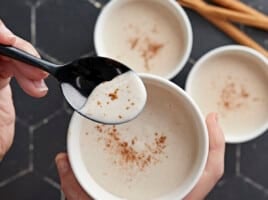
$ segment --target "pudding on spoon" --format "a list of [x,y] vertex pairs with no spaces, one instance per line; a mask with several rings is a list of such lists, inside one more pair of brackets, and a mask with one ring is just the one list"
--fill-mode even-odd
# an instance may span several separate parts
[[98,85],[92,92],[88,98],[86,104],[82,107],[81,112],[89,116],[94,116],[95,121],[101,121],[106,124],[117,124],[127,122],[137,117],[141,110],[143,110],[146,100],[146,90],[142,82],[135,72],[130,71],[116,77],[108,82],[104,82]]

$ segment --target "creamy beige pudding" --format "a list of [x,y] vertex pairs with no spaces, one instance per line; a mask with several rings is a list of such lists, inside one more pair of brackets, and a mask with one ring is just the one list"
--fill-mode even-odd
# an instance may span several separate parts
[[185,106],[185,99],[177,94],[170,91],[155,83],[145,83],[147,91],[147,103],[142,113],[134,120],[124,124],[116,126],[98,124],[84,119],[81,124],[82,130],[80,134],[80,147],[82,159],[89,173],[101,187],[113,194],[123,199],[134,200],[150,200],[171,193],[180,186],[185,184],[186,179],[190,177],[196,165],[199,145],[197,133],[201,130],[197,130],[195,121]]
[[218,112],[221,125],[228,139],[233,138],[232,141],[234,141],[244,135],[244,136],[249,135],[268,122],[268,69],[267,64],[259,61],[248,53],[243,53],[235,51],[231,51],[212,56],[201,64],[195,73],[196,74],[191,80],[189,84],[189,90],[190,94],[195,100],[200,107],[205,117],[210,111]]
[[95,88],[90,95],[86,103],[81,110],[83,114],[84,113],[91,118],[97,121],[102,123],[106,122],[110,124],[116,123],[120,123],[128,121],[136,117],[142,110],[146,102],[146,98],[147,96],[145,87],[143,83],[136,73],[130,71],[125,73],[114,78],[113,80],[102,83]]
[[103,25],[102,36],[103,51],[105,55],[120,61],[138,72],[143,72],[150,73],[166,77],[169,73],[173,71],[179,63],[184,55],[186,46],[185,43],[184,33],[179,22],[169,9],[155,1],[135,0],[137,1],[127,1],[127,3],[122,3],[106,16],[106,19]]

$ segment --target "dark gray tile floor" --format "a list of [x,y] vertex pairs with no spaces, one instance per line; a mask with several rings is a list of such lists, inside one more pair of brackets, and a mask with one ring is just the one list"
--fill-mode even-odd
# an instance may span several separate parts
[[[54,158],[58,152],[65,151],[66,147],[66,133],[68,124],[72,111],[63,99],[58,88],[57,83],[53,78],[49,78],[47,82],[50,89],[49,94],[45,98],[37,100],[27,96],[21,91],[16,82],[12,80],[12,85],[17,116],[15,143],[0,166],[0,200],[59,200],[64,198],[60,191],[59,181],[54,162]],[[93,30],[96,19],[102,7],[109,0],[0,0],[0,18],[18,35],[28,40],[37,47],[43,58],[58,63],[68,61],[80,56],[94,54],[93,39]],[[209,200],[259,200],[268,199],[268,138],[267,133],[253,141],[239,145],[227,145],[225,175],[208,197]],[[233,44],[232,40],[227,37],[199,16],[191,11],[187,11],[193,27],[194,37],[194,43],[191,56],[184,70],[172,80],[183,88],[186,77],[195,61],[210,49],[227,44]],[[268,49],[268,33],[241,26],[241,28]],[[268,0],[244,0],[249,4],[268,14]]]

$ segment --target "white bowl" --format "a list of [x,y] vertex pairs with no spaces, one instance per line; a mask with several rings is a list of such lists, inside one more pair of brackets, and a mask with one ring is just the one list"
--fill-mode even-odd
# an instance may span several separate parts
[[[180,60],[169,72],[164,75],[158,74],[154,75],[159,75],[167,79],[171,79],[175,77],[182,69],[185,65],[190,55],[192,48],[193,39],[193,35],[191,25],[189,20],[185,12],[181,6],[177,2],[173,0],[142,0],[145,1],[150,1],[156,4],[160,4],[163,8],[169,10],[169,13],[173,15],[176,21],[182,32],[182,36],[184,44]],[[111,57],[110,53],[106,51],[105,45],[106,45],[102,37],[104,28],[105,25],[111,16],[119,7],[123,5],[138,0],[111,0],[103,9],[97,20],[94,33],[94,43],[96,51],[98,56]],[[136,71],[139,73],[144,73],[144,71]],[[127,65],[129,63],[123,63]]]
[[[256,63],[252,67],[258,70],[259,74],[261,74],[267,78],[261,79],[261,77],[257,80],[268,80],[268,63],[268,59],[258,52],[250,48],[244,46],[236,45],[230,45],[217,48],[209,52],[201,58],[196,62],[187,79],[186,84],[186,92],[189,93],[200,107],[200,108],[205,116],[207,112],[218,112],[220,115],[220,109],[218,105],[217,110],[212,110],[212,106],[206,105],[205,109],[204,103],[200,103],[200,102],[195,95],[198,91],[198,87],[202,86],[199,82],[195,82],[200,76],[201,70],[206,69],[206,73],[211,72],[208,67],[209,67],[209,62],[215,62],[217,56],[226,56],[226,60],[228,63],[228,56],[235,56],[234,60],[240,63],[245,59],[249,60],[243,62],[252,62]],[[223,122],[223,118],[219,117],[220,123],[222,123],[223,129],[225,136],[226,142],[231,143],[240,143],[249,141],[259,136],[265,132],[268,128],[268,117],[261,122],[261,125],[252,128],[248,128],[240,134],[234,127],[241,124],[241,127],[245,127],[245,125],[240,123],[239,111],[236,113],[229,111],[228,115],[238,120],[227,123],[227,120]],[[232,75],[243,78],[240,73],[236,73],[231,69]],[[205,99],[214,98],[208,94],[205,94]],[[253,112],[251,116],[253,120],[258,114]],[[264,109],[268,110],[267,101],[266,99]],[[218,72],[218,77],[223,77],[222,73]],[[260,84],[265,86],[268,92],[268,84]],[[225,125],[226,126],[232,127],[224,129]],[[250,84],[245,81],[245,84],[251,85]],[[225,70],[228,65],[225,64]],[[195,92],[193,92],[193,88],[195,88]],[[210,93],[212,95],[215,93]]]
[[[189,96],[180,88],[176,85],[169,81],[163,78],[157,76],[146,74],[142,74],[141,76],[146,86],[146,82],[170,92],[183,103],[185,108],[193,120],[194,125],[198,131],[195,135],[197,143],[197,154],[194,166],[193,165],[192,170],[189,175],[179,187],[169,194],[166,195],[157,199],[161,200],[178,200],[184,198],[193,188],[196,185],[202,174],[207,160],[208,152],[208,136],[207,131],[202,115],[197,106]],[[122,199],[108,192],[98,184],[87,170],[81,155],[80,148],[80,137],[82,120],[86,120],[76,113],[75,112],[70,122],[69,127],[67,141],[67,147],[70,163],[76,177],[78,181],[85,191],[91,196],[95,199],[102,200],[122,200]]]

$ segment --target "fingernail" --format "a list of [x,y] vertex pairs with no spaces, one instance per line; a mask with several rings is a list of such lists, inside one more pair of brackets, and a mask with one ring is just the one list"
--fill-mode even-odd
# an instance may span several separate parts
[[47,91],[48,89],[48,88],[44,80],[43,79],[39,81],[33,81],[34,84],[36,88],[40,91]]
[[60,159],[56,161],[57,166],[58,170],[61,175],[66,174],[69,170],[69,163],[64,159]]

